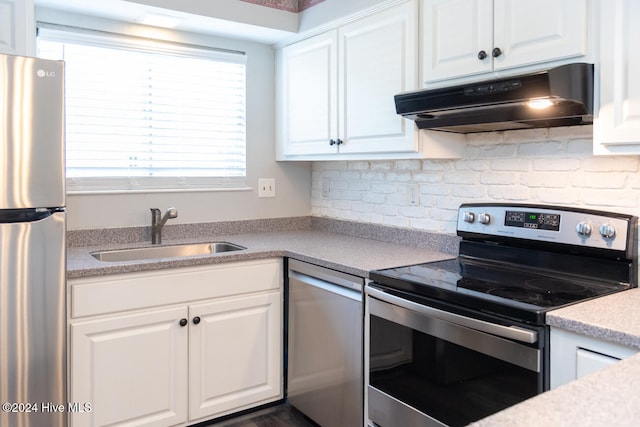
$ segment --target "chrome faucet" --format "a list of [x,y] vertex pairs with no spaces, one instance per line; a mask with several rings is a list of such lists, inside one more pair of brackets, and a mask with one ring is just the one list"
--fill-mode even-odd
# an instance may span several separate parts
[[151,208],[152,222],[151,230],[152,238],[152,244],[160,244],[162,239],[162,229],[168,219],[172,219],[177,217],[178,215],[177,209],[174,207],[169,207],[164,216],[161,217],[161,213],[160,209],[155,208]]

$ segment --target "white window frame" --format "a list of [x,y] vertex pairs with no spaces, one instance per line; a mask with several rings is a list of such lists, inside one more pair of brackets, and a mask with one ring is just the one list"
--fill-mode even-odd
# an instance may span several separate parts
[[[160,176],[148,177],[131,176],[113,177],[67,177],[67,192],[76,194],[89,193],[171,192],[180,191],[226,191],[251,190],[246,184],[247,147],[246,134],[246,115],[245,117],[244,136],[244,161],[245,165],[244,176],[175,177],[164,177]],[[183,56],[187,57],[219,60],[227,62],[247,65],[247,55],[242,52],[171,42],[121,34],[43,23],[38,23],[38,32],[48,40],[63,42],[79,43],[104,47],[113,47],[124,49],[163,53],[178,57]],[[245,70],[245,112],[247,103],[246,94],[246,67]]]

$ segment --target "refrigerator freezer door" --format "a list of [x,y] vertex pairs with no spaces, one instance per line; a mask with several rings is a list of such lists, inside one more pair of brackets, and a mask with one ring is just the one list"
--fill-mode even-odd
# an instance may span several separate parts
[[0,209],[15,209],[41,207],[57,207],[65,205],[64,130],[64,71],[63,62],[15,56],[0,55]]
[[[56,212],[46,218],[30,222],[0,222],[0,400],[3,404],[3,409],[0,413],[0,426],[7,427],[66,426],[67,399],[66,390],[66,341],[65,324],[66,318],[65,265],[65,212]],[[42,403],[50,406],[42,409]],[[65,412],[59,412],[62,404]],[[15,405],[5,407],[7,403]]]

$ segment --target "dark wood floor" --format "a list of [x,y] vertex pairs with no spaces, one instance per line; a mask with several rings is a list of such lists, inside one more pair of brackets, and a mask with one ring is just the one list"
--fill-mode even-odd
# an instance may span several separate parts
[[255,412],[236,417],[209,425],[209,427],[319,427],[313,422],[287,403],[283,403],[278,405],[260,410]]

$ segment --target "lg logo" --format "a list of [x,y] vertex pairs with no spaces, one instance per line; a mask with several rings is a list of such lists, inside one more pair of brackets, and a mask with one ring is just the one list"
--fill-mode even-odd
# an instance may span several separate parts
[[40,69],[36,71],[36,75],[39,77],[55,77],[55,72],[53,71],[48,71],[41,69]]

